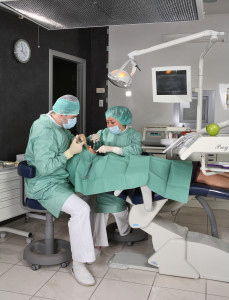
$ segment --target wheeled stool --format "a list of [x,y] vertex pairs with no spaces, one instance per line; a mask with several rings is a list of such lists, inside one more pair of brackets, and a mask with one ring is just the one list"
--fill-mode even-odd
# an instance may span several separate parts
[[31,268],[35,271],[35,270],[39,269],[41,265],[52,265],[61,264],[61,267],[65,267],[68,265],[72,258],[71,256],[70,243],[67,241],[59,239],[54,239],[54,226],[53,217],[37,200],[26,198],[25,200],[24,182],[24,178],[31,178],[35,177],[36,170],[34,166],[29,166],[26,161],[21,161],[18,166],[18,173],[21,177],[20,176],[21,184],[21,204],[24,210],[35,213],[45,213],[45,216],[37,215],[36,218],[42,219],[46,219],[45,226],[45,239],[41,240],[35,241],[30,244],[24,249],[23,258],[28,262],[32,264]]

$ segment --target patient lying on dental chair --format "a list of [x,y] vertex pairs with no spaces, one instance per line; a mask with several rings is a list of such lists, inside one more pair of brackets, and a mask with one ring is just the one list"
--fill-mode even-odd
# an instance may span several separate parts
[[183,203],[187,203],[189,194],[190,184],[194,182],[202,183],[216,187],[229,188],[229,174],[225,173],[209,176],[205,176],[200,169],[200,164],[195,162],[163,159],[151,156],[137,156],[121,157],[109,152],[104,156],[99,156],[85,149],[81,153],[69,160],[67,165],[67,169],[70,175],[69,180],[75,186],[75,191],[87,195],[97,194],[101,193],[128,189],[132,189],[143,186],[147,187],[148,190],[156,193],[167,199],[178,201]]

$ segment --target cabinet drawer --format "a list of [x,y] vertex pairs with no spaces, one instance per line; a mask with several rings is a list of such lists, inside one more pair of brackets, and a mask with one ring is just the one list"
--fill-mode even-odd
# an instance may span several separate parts
[[17,173],[17,169],[15,170],[0,172],[0,182],[11,181],[9,180],[19,179],[20,177]]
[[19,203],[18,203],[16,204],[15,204],[11,206],[6,207],[1,209],[0,214],[0,222],[14,217],[26,213],[25,210],[24,210],[21,208]]
[[14,197],[16,198],[13,198],[3,201],[0,202],[0,209],[7,207],[9,207],[16,204],[20,204],[20,198],[18,197]]
[[8,200],[10,198],[20,197],[20,190],[19,188],[15,188],[17,189],[13,189],[8,191],[1,191],[0,194],[0,202],[3,201]]
[[20,181],[19,179],[15,179],[13,180],[2,182],[0,180],[0,193],[4,192],[3,191],[3,190],[5,191],[13,189],[19,189],[20,187]]

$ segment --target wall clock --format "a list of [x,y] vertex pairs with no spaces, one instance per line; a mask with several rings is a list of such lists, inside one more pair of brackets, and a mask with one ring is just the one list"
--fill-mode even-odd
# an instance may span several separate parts
[[26,63],[30,60],[31,54],[31,49],[29,44],[26,40],[20,39],[16,41],[14,45],[14,54],[17,60],[22,63]]

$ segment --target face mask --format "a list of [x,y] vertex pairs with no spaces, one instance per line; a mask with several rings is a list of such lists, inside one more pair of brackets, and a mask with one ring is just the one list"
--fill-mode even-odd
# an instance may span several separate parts
[[65,129],[69,129],[74,127],[75,126],[77,122],[77,118],[76,117],[72,119],[68,119],[68,123],[67,124],[63,124],[63,126]]
[[112,127],[108,127],[111,133],[115,134],[119,134],[121,131],[121,130],[118,126],[114,126]]

